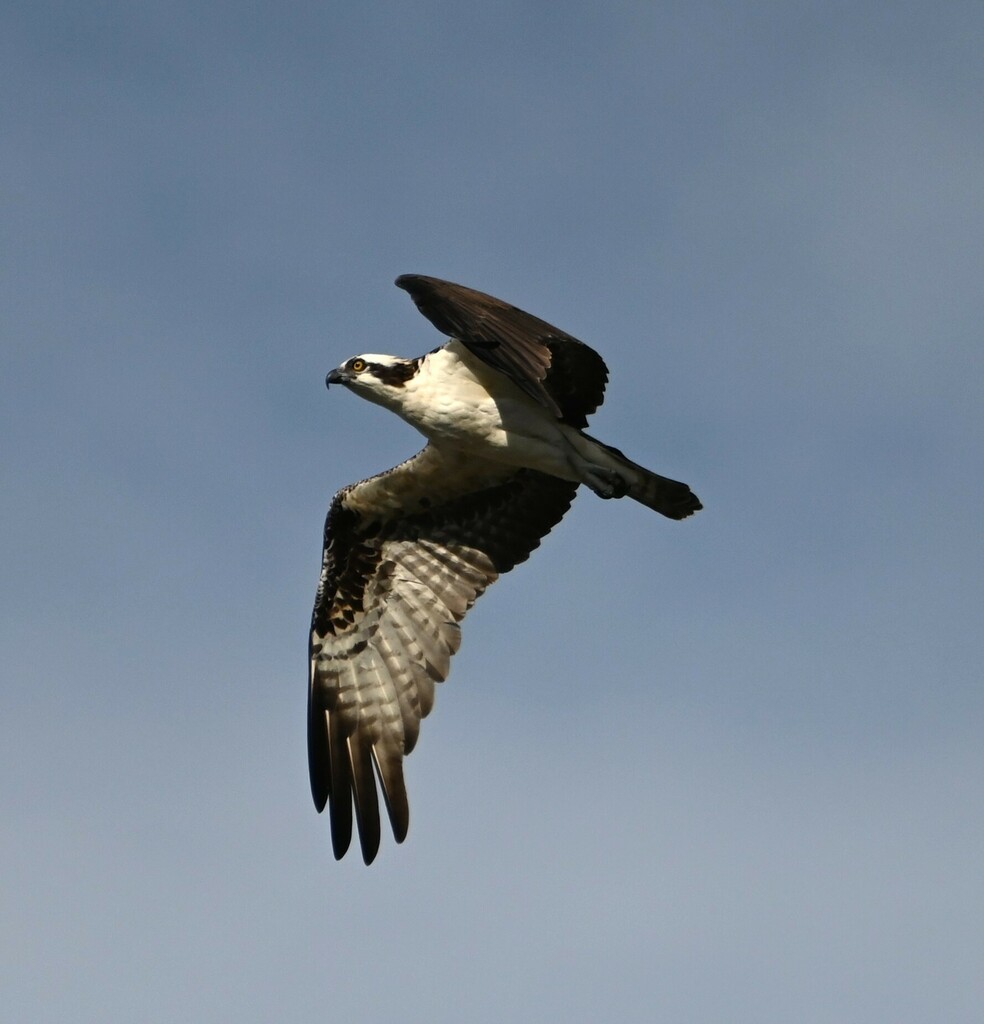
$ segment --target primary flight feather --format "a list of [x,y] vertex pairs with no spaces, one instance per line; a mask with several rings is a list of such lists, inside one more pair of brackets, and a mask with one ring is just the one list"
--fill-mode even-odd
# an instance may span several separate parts
[[355,820],[366,865],[375,858],[380,840],[380,792],[397,842],[403,842],[410,822],[402,761],[416,743],[421,719],[431,711],[436,683],[444,680],[460,641],[459,621],[491,582],[526,558],[567,511],[582,482],[602,498],[630,497],[672,519],[683,519],[703,507],[687,485],[650,472],[586,433],[587,417],[601,405],[608,374],[603,359],[585,344],[540,319],[482,292],[430,277],[403,274],[396,282],[449,342],[425,356],[411,359],[372,354],[356,355],[328,374],[327,380],[400,415],[428,439],[424,450],[391,470],[342,489],[334,496],[325,524],[322,568],[311,625],[308,718],[309,771],[313,798],[319,813],[328,805],[334,854],[340,859],[349,848]]

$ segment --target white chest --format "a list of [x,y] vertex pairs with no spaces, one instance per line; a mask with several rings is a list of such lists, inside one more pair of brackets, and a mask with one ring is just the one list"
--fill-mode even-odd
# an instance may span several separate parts
[[512,383],[476,359],[459,342],[453,342],[424,358],[419,373],[405,387],[400,415],[430,439],[449,441],[468,446],[494,444],[496,434],[504,429],[504,416],[510,418],[515,399],[509,392],[513,391],[521,398],[525,397]]

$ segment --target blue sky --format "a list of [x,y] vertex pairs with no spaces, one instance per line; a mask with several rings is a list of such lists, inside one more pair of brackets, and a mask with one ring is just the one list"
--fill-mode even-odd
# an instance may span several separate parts
[[[977,1021],[984,996],[984,821],[981,485],[984,222],[984,12],[978,3],[678,3],[58,4],[8,4],[0,22],[2,300],[0,307],[2,778],[0,985],[11,1021],[291,1019],[474,1021]],[[386,841],[374,866],[332,860],[326,824],[309,803],[304,743],[306,629],[319,565],[322,519],[333,491],[416,451],[417,435],[378,408],[323,388],[325,371],[361,350],[417,355],[440,340],[391,280],[401,272],[435,274],[495,293],[581,337],[605,354],[613,379],[592,431],[645,464],[691,483],[707,509],[682,525],[585,493],[531,561],[493,587],[468,617],[461,651],[407,767],[413,823],[402,848]]]

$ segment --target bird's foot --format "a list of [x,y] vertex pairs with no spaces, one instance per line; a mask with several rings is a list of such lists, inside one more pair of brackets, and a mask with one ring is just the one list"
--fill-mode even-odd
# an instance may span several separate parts
[[595,494],[604,499],[622,498],[627,493],[628,487],[627,483],[618,473],[605,468],[592,466],[586,474],[584,482],[590,487]]

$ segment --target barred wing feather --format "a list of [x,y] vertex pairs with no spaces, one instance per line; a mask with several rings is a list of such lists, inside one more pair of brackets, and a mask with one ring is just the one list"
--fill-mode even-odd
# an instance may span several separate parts
[[436,684],[448,677],[451,657],[460,646],[460,621],[489,584],[528,555],[570,507],[577,485],[528,470],[516,470],[472,457],[449,454],[430,446],[401,466],[342,491],[335,497],[326,523],[323,567],[312,621],[308,723],[309,766],[313,798],[319,811],[328,805],[335,857],[343,856],[351,842],[354,814],[365,862],[370,864],[379,849],[380,823],[377,777],[395,838],[402,842],[410,826],[402,759],[417,742],[420,722],[432,709]]

